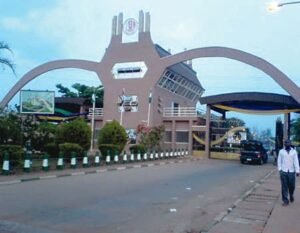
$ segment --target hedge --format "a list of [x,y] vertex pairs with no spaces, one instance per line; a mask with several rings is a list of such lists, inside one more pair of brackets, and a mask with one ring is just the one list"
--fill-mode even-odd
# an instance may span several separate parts
[[99,149],[101,153],[101,154],[103,157],[105,159],[108,153],[109,152],[111,156],[115,155],[116,151],[119,156],[120,152],[120,149],[118,145],[110,144],[101,144],[99,145]]
[[10,165],[13,167],[11,168],[18,166],[22,164],[23,160],[23,148],[19,145],[0,145],[0,158],[1,166],[2,168],[3,161],[3,157],[4,151],[7,151],[9,153],[9,157]]
[[117,121],[113,120],[112,122],[109,122],[105,124],[98,134],[98,145],[100,150],[100,145],[106,144],[105,145],[111,144],[109,145],[115,145],[119,147],[118,150],[119,151],[123,151],[124,148],[127,142],[128,137],[126,131]]
[[136,145],[129,146],[131,147],[129,149],[131,153],[136,154],[140,153],[143,154],[146,152],[146,147],[144,145],[140,144],[136,144]]
[[84,150],[83,149],[80,145],[73,143],[62,143],[64,144],[59,144],[59,151],[63,153],[64,157],[64,158],[69,159],[71,158],[71,153],[74,152],[76,153],[78,157],[82,157],[82,154]]
[[59,148],[57,144],[55,143],[49,143],[45,145],[44,148],[45,152],[47,152],[50,156],[52,158],[57,158],[59,153]]

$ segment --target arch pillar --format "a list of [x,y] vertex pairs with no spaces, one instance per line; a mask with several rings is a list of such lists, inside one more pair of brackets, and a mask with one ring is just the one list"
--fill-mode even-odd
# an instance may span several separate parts
[[285,113],[284,116],[283,134],[283,139],[284,141],[288,139],[290,139],[290,113]]
[[211,113],[211,109],[210,105],[207,105],[206,108],[206,121],[205,138],[205,157],[206,155],[209,159],[210,157],[210,133],[211,135],[210,128]]

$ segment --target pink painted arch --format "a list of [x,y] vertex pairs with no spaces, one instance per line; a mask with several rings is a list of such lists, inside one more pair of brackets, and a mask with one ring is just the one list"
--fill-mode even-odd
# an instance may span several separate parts
[[18,92],[23,87],[29,82],[37,77],[42,74],[51,71],[51,70],[69,68],[75,68],[89,71],[96,72],[96,68],[100,63],[95,62],[91,61],[83,60],[69,59],[65,59],[67,60],[57,60],[45,63],[33,69],[24,75],[13,87],[4,98],[0,104],[0,108],[5,108],[9,102]]
[[222,57],[239,61],[254,67],[262,71],[268,75],[274,80],[288,93],[300,104],[300,88],[281,71],[273,65],[267,61],[261,58],[246,52],[239,50],[231,48],[223,47],[205,47],[203,48],[198,48],[190,50],[185,51],[177,54],[164,57],[161,60],[162,64],[161,65],[166,67],[188,60],[197,58],[208,57]]

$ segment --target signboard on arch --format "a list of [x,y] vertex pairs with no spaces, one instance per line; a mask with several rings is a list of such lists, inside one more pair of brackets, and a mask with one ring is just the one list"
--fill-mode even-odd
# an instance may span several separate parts
[[30,114],[54,114],[55,102],[54,104],[55,96],[55,92],[53,91],[48,91],[28,90],[21,90],[20,93],[20,111],[21,113]]

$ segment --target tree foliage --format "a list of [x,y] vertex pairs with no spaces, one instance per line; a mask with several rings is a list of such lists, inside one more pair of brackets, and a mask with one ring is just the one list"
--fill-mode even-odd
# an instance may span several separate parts
[[139,143],[144,146],[147,150],[159,149],[161,140],[162,140],[165,129],[163,125],[153,127],[149,127],[143,124],[139,124],[137,128],[137,132],[139,139]]
[[127,141],[127,134],[124,128],[120,125],[118,121],[112,120],[114,121],[105,124],[103,128],[99,131],[98,138],[98,145],[100,148],[102,144],[109,144],[118,145],[119,147],[119,152],[123,151]]
[[227,119],[226,118],[225,124],[225,128],[237,127],[244,126],[245,126],[245,122],[242,120],[238,118],[232,117]]
[[22,140],[23,145],[28,141],[34,141],[36,132],[38,128],[38,123],[36,120],[34,115],[26,115],[22,120],[22,132],[23,142]]
[[63,123],[58,126],[56,130],[56,135],[55,139],[57,144],[68,143],[74,143],[80,145],[83,149],[87,150],[90,146],[91,134],[91,130],[89,126],[83,119],[79,118],[75,120],[67,123]]
[[95,88],[84,85],[82,84],[76,83],[72,85],[72,88],[76,90],[75,92],[70,90],[69,88],[65,87],[61,84],[57,84],[56,86],[58,89],[58,91],[60,94],[61,92],[63,97],[81,97],[87,99],[87,100],[91,105],[92,101],[92,96],[95,90],[96,102],[96,106],[99,107],[103,107],[103,93],[104,95],[103,86],[101,86],[101,85]]
[[63,153],[64,157],[70,159],[68,158],[72,158],[71,157],[72,152],[75,152],[77,157],[82,157],[83,152],[83,148],[79,145],[75,143],[61,143],[63,144],[59,144],[59,151]]
[[291,130],[292,137],[295,142],[296,140],[299,144],[300,140],[300,117],[292,121]]
[[54,143],[55,139],[56,127],[57,126],[53,124],[48,122],[40,122],[37,126],[37,127],[34,133],[33,139],[31,140],[33,148],[37,150],[45,151],[45,146],[50,143]]
[[19,145],[0,145],[0,162],[2,165],[3,161],[4,153],[5,151],[8,152],[9,155],[10,165],[13,167],[20,165],[22,163],[23,155],[23,148]]
[[3,114],[0,118],[0,144],[11,144],[20,145],[22,141],[21,120],[16,114],[12,113],[7,113],[9,114]]
[[15,73],[15,69],[14,65],[11,60],[3,55],[5,51],[8,51],[12,53],[12,51],[9,46],[5,43],[0,41],[0,65],[2,65],[2,68],[5,69],[5,67],[9,67],[13,72],[14,73]]

